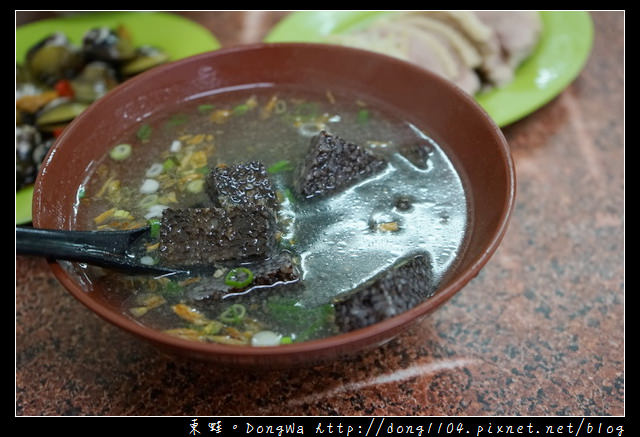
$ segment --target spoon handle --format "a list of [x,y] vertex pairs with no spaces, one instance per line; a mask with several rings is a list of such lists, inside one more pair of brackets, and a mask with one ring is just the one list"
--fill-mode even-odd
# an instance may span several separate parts
[[130,231],[75,231],[40,229],[25,227],[16,227],[16,253],[22,255],[34,255],[70,261],[78,261],[102,265],[111,265],[115,263],[120,263],[119,259],[124,256],[134,240],[149,229],[143,228]]
[[183,275],[187,275],[192,271],[187,268],[144,264],[131,255],[131,251],[137,240],[150,230],[149,226],[125,231],[74,231],[39,229],[16,226],[16,254],[41,256],[57,260],[75,261],[114,269],[132,274]]

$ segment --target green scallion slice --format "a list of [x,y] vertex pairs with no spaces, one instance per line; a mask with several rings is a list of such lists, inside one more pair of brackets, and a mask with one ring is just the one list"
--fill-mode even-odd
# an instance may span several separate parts
[[275,163],[269,167],[267,168],[267,172],[272,174],[287,171],[293,170],[294,168],[290,161],[288,160],[282,160]]
[[141,140],[148,140],[152,132],[152,129],[150,125],[146,124],[143,124],[138,130],[136,134],[137,138]]
[[361,109],[358,111],[357,118],[357,122],[361,124],[367,123],[370,115],[368,110],[366,109]]
[[242,267],[238,267],[230,270],[225,277],[225,284],[231,287],[236,288],[242,288],[250,284],[253,280],[254,276],[252,272],[247,268]]
[[246,314],[246,309],[243,305],[239,304],[233,304],[223,312],[218,318],[223,322],[233,324],[241,322],[244,318]]
[[176,167],[177,164],[175,159],[171,157],[169,157],[164,161],[162,165],[164,170],[166,171],[171,169],[172,168]]
[[165,126],[169,128],[172,127],[178,126],[187,122],[188,120],[188,115],[180,113],[174,115],[166,122]]
[[204,179],[198,179],[191,181],[187,184],[186,188],[188,192],[193,193],[199,193],[203,191],[205,183]]
[[293,193],[290,188],[286,188],[284,191],[284,194],[290,203],[295,203],[295,198]]
[[209,111],[215,108],[216,107],[212,104],[202,104],[198,106],[197,109],[200,113],[204,113]]
[[166,298],[176,298],[180,296],[184,288],[176,281],[170,280],[164,287],[159,290],[160,294]]
[[161,221],[157,218],[152,218],[148,220],[148,224],[150,228],[149,234],[151,238],[158,238],[160,234]]
[[125,159],[129,157],[132,152],[132,148],[130,144],[124,144],[124,143],[116,146],[109,151],[109,156],[116,161],[120,161]]
[[239,104],[233,108],[232,113],[235,115],[241,115],[245,113],[250,109],[248,104]]

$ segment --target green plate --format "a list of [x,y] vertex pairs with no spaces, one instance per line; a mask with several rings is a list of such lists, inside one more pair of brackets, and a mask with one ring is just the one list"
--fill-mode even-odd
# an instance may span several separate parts
[[[124,25],[130,33],[135,46],[150,45],[160,47],[169,54],[171,61],[212,50],[218,49],[220,45],[218,41],[210,31],[196,23],[178,15],[168,13],[152,12],[94,12],[77,14],[34,22],[16,28],[16,62],[22,62],[29,48],[53,32],[59,31],[63,33],[75,44],[80,44],[86,31],[93,27],[106,26],[114,28],[119,25]],[[16,224],[24,224],[31,222],[31,194],[34,187],[27,187],[16,193]]]
[[[563,12],[559,11],[545,12],[541,10],[540,14],[543,22],[543,30],[539,44],[535,51],[517,70],[513,81],[507,85],[475,96],[476,100],[487,112],[497,124],[502,127],[514,122],[537,110],[556,96],[573,81],[583,68],[591,50],[593,39],[593,25],[589,12],[577,11]],[[301,11],[292,13],[279,22],[265,38],[265,42],[324,42],[327,36],[341,33],[365,26],[374,19],[391,12],[373,11]]]

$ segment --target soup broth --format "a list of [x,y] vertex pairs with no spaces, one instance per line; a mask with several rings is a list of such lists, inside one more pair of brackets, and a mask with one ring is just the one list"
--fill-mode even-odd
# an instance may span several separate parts
[[[255,87],[218,93],[184,102],[167,116],[152,116],[122,137],[98,164],[78,191],[76,227],[80,229],[117,230],[151,225],[152,237],[137,255],[143,263],[162,263],[162,243],[155,239],[167,211],[187,209],[199,217],[211,204],[208,179],[213,171],[260,164],[273,188],[276,207],[274,246],[267,254],[217,264],[212,271],[184,277],[128,276],[85,265],[85,275],[106,298],[142,324],[186,339],[218,343],[266,346],[314,339],[361,327],[381,319],[361,315],[378,305],[376,293],[383,293],[387,308],[401,302],[397,310],[379,313],[391,316],[429,297],[455,262],[463,246],[467,224],[467,202],[462,181],[444,151],[424,132],[380,105],[330,91],[316,94],[295,89]],[[374,171],[318,196],[303,196],[298,188],[301,164],[309,157],[309,145],[325,135],[329,142],[340,138],[383,163]],[[401,291],[416,288],[416,298],[404,298]],[[426,277],[405,277],[426,271]]]

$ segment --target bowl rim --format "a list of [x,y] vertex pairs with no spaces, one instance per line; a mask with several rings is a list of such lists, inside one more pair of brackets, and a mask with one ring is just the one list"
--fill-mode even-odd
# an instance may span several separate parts
[[[498,248],[507,230],[515,202],[516,182],[515,167],[509,146],[501,130],[482,107],[472,97],[449,81],[409,62],[383,54],[367,51],[366,55],[386,63],[395,63],[401,68],[414,70],[456,94],[474,109],[492,135],[506,175],[508,185],[503,208],[499,215],[497,229],[479,255],[464,271],[457,272],[450,282],[431,297],[405,312],[363,328],[319,339],[270,347],[260,347],[199,342],[183,339],[142,325],[121,312],[117,312],[95,299],[78,284],[56,260],[47,260],[52,272],[61,284],[79,301],[103,319],[122,329],[157,345],[190,352],[203,356],[237,358],[274,357],[288,358],[311,352],[315,354],[333,351],[337,348],[345,350],[352,344],[387,339],[386,333],[399,330],[439,307],[464,287],[486,264]],[[202,59],[224,56],[237,52],[258,51],[282,48],[301,49],[319,49],[363,53],[362,49],[322,43],[292,42],[264,43],[266,42],[233,46],[199,54],[171,62],[140,74],[119,85],[100,100],[108,99],[113,95],[125,93],[140,82],[152,80],[154,76],[164,74],[182,64],[198,62]],[[63,144],[67,135],[96,109],[92,104],[70,124],[57,139],[45,159],[39,174],[45,170],[58,144]],[[32,206],[33,210],[33,222],[36,227],[40,223],[41,215],[40,205],[44,196],[41,177],[37,177],[35,184]]]

